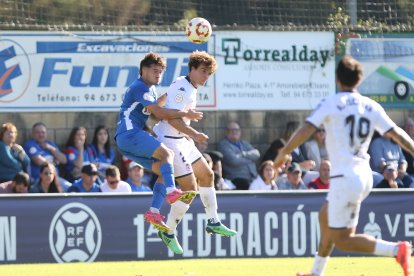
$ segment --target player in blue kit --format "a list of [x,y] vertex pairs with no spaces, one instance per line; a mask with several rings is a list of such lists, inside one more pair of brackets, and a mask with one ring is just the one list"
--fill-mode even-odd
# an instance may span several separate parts
[[175,187],[173,164],[174,153],[160,142],[153,137],[148,131],[146,124],[150,116],[154,116],[158,119],[187,118],[191,120],[198,120],[202,118],[203,114],[192,109],[184,111],[163,108],[158,105],[155,85],[159,84],[166,66],[165,59],[158,54],[150,52],[144,57],[140,64],[140,77],[133,82],[126,91],[120,110],[119,120],[117,126],[115,137],[118,148],[123,155],[140,164],[145,168],[152,171],[159,176],[159,180],[154,184],[154,194],[151,206],[144,216],[146,220],[159,230],[167,233],[170,229],[164,222],[164,217],[158,212],[164,199],[170,204],[180,200],[190,200],[195,197],[196,192],[192,191],[183,192]]

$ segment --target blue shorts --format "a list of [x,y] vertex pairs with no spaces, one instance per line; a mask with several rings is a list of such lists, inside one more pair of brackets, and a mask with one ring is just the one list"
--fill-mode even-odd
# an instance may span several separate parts
[[132,160],[138,163],[148,170],[152,170],[152,164],[156,159],[152,157],[153,154],[158,147],[160,147],[161,143],[148,133],[141,129],[134,129],[121,133],[116,136],[116,143],[118,148],[123,155]]

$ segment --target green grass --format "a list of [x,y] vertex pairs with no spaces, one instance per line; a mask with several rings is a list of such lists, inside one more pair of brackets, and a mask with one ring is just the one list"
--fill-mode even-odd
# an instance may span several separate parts
[[[255,259],[251,258],[249,259],[202,259],[180,260],[156,261],[109,262],[83,263],[49,264],[42,264],[0,265],[0,276],[28,275],[33,276],[79,276],[88,275],[111,276],[116,275],[145,276],[160,275],[164,276],[185,275],[193,276],[205,275],[214,276],[219,275],[242,276],[246,275],[259,276],[268,275],[295,276],[297,271],[305,272],[309,272],[314,258],[267,258]],[[373,257],[335,257],[330,259],[325,275],[328,276],[332,275],[355,276],[387,276],[402,275],[402,271],[393,258]]]

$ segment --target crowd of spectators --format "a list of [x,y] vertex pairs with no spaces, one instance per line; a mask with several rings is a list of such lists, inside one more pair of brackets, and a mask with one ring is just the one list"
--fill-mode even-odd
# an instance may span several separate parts
[[[74,127],[70,133],[65,148],[61,151],[54,141],[49,140],[47,136],[47,126],[41,122],[33,124],[30,137],[23,146],[16,143],[18,130],[13,123],[4,123],[0,130],[0,193],[52,193],[75,192],[150,192],[156,179],[152,173],[145,170],[141,165],[122,156],[122,162],[120,167],[115,166],[116,151],[110,144],[111,139],[108,129],[102,125],[96,127],[90,145],[88,141],[87,129],[81,126]],[[299,125],[296,121],[288,122],[282,137],[275,139],[263,155],[248,141],[242,139],[242,129],[237,122],[231,121],[226,126],[224,138],[218,142],[217,149],[210,149],[207,142],[195,144],[214,172],[216,190],[288,190],[329,189],[329,175],[331,167],[325,146],[325,134],[324,127],[320,126],[311,139],[292,152],[291,159],[281,168],[275,169],[273,163],[277,154]],[[405,152],[392,140],[376,135],[369,148],[370,162],[373,172],[373,188],[414,188],[414,158]],[[414,139],[414,120],[407,118],[403,129]]]

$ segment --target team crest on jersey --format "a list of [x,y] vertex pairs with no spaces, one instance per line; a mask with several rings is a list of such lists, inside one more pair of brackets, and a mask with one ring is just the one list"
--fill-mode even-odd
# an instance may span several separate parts
[[145,94],[144,92],[143,98],[148,101],[154,102],[155,100],[154,96],[152,95],[148,92],[146,92]]
[[177,94],[175,97],[175,101],[178,103],[182,102],[183,100],[183,95],[181,94]]

